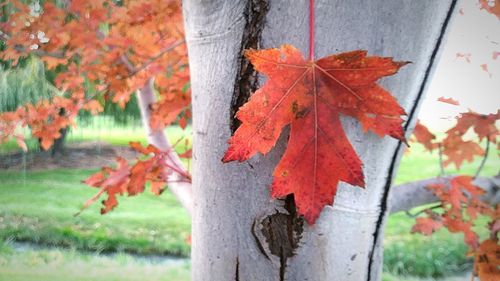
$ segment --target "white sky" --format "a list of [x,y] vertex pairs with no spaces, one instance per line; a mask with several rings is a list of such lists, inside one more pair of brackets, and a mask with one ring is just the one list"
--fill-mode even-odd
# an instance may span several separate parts
[[[442,131],[454,125],[453,118],[457,113],[466,111],[469,109],[484,114],[496,112],[500,107],[500,56],[494,61],[492,57],[494,51],[500,52],[500,19],[479,8],[477,1],[465,0],[460,8],[463,14],[457,14],[451,26],[450,32],[444,45],[444,49],[420,112],[419,119],[433,131]],[[459,107],[436,101],[440,96],[451,97],[461,103]],[[456,53],[471,54],[470,63],[464,58],[457,58]],[[487,63],[491,76],[479,66]]]

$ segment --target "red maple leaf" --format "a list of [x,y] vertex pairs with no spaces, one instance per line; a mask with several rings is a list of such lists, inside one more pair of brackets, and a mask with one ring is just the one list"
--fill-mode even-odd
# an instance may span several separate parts
[[168,180],[168,176],[175,172],[182,176],[181,180],[191,182],[191,176],[187,173],[168,163],[169,151],[162,151],[152,145],[144,147],[138,142],[129,142],[130,147],[142,155],[133,165],[129,165],[127,161],[119,156],[117,159],[117,168],[104,167],[98,172],[92,175],[83,182],[90,186],[100,188],[98,192],[83,205],[82,211],[95,202],[102,195],[107,194],[108,197],[102,201],[103,206],[100,213],[104,214],[114,209],[118,204],[117,195],[123,195],[134,196],[144,192],[147,183],[150,183],[150,189],[153,194],[159,195],[165,190]]
[[416,222],[414,226],[412,227],[411,231],[412,233],[417,232],[426,235],[430,235],[439,229],[443,226],[441,221],[435,220],[433,218],[425,217],[418,217],[420,218],[416,218]]
[[488,115],[476,113],[472,111],[466,112],[461,114],[457,121],[456,126],[446,132],[449,134],[453,133],[461,135],[465,135],[467,131],[472,127],[474,131],[478,136],[481,141],[484,138],[489,138],[490,141],[495,143],[499,132],[496,122],[500,119],[500,110],[498,110],[497,113],[488,114]]
[[418,121],[414,129],[413,134],[414,135],[417,142],[423,145],[427,150],[431,151],[437,147],[437,143],[434,142],[436,138],[436,136],[430,132],[428,128],[419,121]]
[[488,12],[495,15],[500,19],[500,0],[479,0],[480,5],[482,9],[484,9]]
[[90,206],[102,193],[107,192],[108,198],[102,201],[103,206],[101,209],[101,214],[105,214],[115,208],[119,204],[115,195],[125,193],[130,179],[130,168],[126,160],[118,156],[117,160],[118,166],[114,169],[105,166],[101,172],[97,172],[83,182],[90,186],[102,188],[99,192],[85,203],[82,210]]
[[474,271],[474,275],[479,277],[480,281],[494,281],[500,279],[500,245],[497,239],[489,239],[482,242],[475,254]]
[[469,53],[457,53],[456,55],[456,59],[463,58],[469,63],[471,62],[471,54]]
[[445,103],[448,103],[449,104],[458,106],[459,104],[459,102],[451,98],[440,97],[439,99],[438,97],[438,101]]
[[452,233],[463,233],[464,237],[464,242],[472,248],[476,248],[478,244],[478,236],[472,229],[473,225],[470,221],[466,221],[461,217],[455,218],[448,215],[443,215],[443,223],[446,228]]
[[461,135],[455,134],[450,134],[443,140],[442,145],[443,150],[442,151],[443,155],[447,157],[443,163],[445,167],[451,164],[455,164],[456,168],[459,169],[464,162],[472,162],[476,156],[482,156],[485,152],[477,142],[471,141],[467,141],[463,140]]
[[257,71],[264,73],[269,78],[266,84],[255,93],[246,104],[241,107],[236,116],[242,123],[229,142],[229,147],[224,156],[223,161],[245,161],[258,152],[265,154],[271,150],[285,126],[292,125],[287,149],[273,173],[272,198],[284,197],[289,194],[294,194],[298,211],[310,224],[314,223],[324,206],[332,203],[339,181],[362,187],[365,185],[361,162],[346,136],[340,121],[340,114],[351,116],[359,120],[365,131],[370,130],[380,136],[390,135],[395,138],[405,141],[401,115],[405,115],[404,110],[390,93],[375,83],[381,77],[395,74],[406,62],[394,62],[391,58],[367,57],[366,51],[360,50],[329,56],[313,62],[304,60],[299,50],[290,45],[284,45],[280,49],[248,50],[245,54]]
[[481,64],[480,66],[482,70],[488,74],[490,78],[491,78],[493,74],[489,71],[489,69],[488,64]]
[[463,233],[465,243],[469,245],[472,249],[476,249],[478,245],[478,235],[474,232],[473,227],[479,214],[489,216],[495,216],[494,210],[488,204],[481,200],[481,196],[485,195],[485,191],[473,183],[473,177],[469,176],[457,176],[450,179],[443,179],[442,183],[427,186],[441,202],[441,206],[443,210],[442,214],[434,213],[431,209],[424,210],[428,217],[424,218],[418,218],[412,230],[414,232],[420,232],[427,235],[431,234],[434,227],[443,226],[453,233]]

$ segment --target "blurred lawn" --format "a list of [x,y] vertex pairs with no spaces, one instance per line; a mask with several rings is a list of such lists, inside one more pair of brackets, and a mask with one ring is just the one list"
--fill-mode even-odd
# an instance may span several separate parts
[[105,256],[93,254],[85,254],[74,250],[56,249],[49,249],[14,251],[9,244],[0,242],[0,280],[11,281],[92,281],[132,281],[143,280],[166,281],[188,281],[190,266],[188,261],[150,261],[124,254],[119,254],[112,256]]
[[[435,177],[439,174],[439,170],[438,152],[434,151],[431,153],[425,150],[423,146],[419,144],[411,143],[411,147],[409,148],[409,152],[405,153],[401,161],[397,175],[395,179],[395,184],[399,184],[416,180]],[[482,170],[480,176],[492,176],[496,175],[500,172],[499,168],[500,164],[499,150],[492,143],[486,164]],[[450,165],[445,168],[445,173],[449,175],[455,174],[470,175],[474,176],[480,164],[482,158],[477,158],[471,163],[467,162],[462,165],[458,171],[454,165]],[[483,141],[483,147],[485,144]]]
[[160,198],[148,192],[135,198],[129,197],[120,197],[118,209],[104,216],[100,216],[100,201],[94,204],[77,217],[72,216],[81,209],[84,202],[97,192],[97,189],[91,188],[80,182],[95,171],[93,170],[62,169],[56,170],[27,172],[26,177],[16,171],[8,171],[0,172],[0,238],[63,246],[94,251],[123,251],[144,254],[167,254],[187,256],[190,252],[186,240],[190,233],[190,221],[187,213],[170,193],[166,192]]
[[[46,245],[56,245],[73,250],[59,249],[18,253],[14,251],[0,251],[0,280],[31,280],[31,276],[37,276],[36,280],[68,280],[63,276],[73,276],[73,267],[82,268],[82,279],[69,278],[73,280],[90,280],[84,273],[95,272],[91,280],[137,280],[132,273],[123,275],[129,268],[137,273],[142,271],[147,265],[136,262],[131,258],[124,264],[112,258],[79,253],[74,250],[84,250],[94,252],[126,252],[130,253],[189,256],[189,247],[186,242],[190,232],[190,220],[185,211],[167,191],[159,198],[148,193],[132,198],[120,198],[120,206],[105,217],[100,215],[98,202],[77,217],[72,216],[97,190],[85,186],[80,182],[96,170],[61,169],[43,171],[0,171],[0,241],[26,241]],[[384,280],[420,280],[403,278],[398,274],[425,277],[434,277],[454,275],[470,268],[470,261],[465,258],[466,248],[460,235],[454,235],[441,231],[428,238],[408,233],[415,220],[402,213],[390,216],[385,233]],[[396,184],[436,176],[439,171],[437,156],[424,151],[420,145],[413,145],[410,153],[403,157],[396,180]],[[145,142],[143,132],[140,128],[110,127],[98,131],[95,127],[80,128],[69,136],[69,142],[99,140],[116,145],[126,145],[131,140]],[[158,265],[158,279],[152,275],[148,280],[188,280],[188,267],[174,269]],[[497,150],[492,149],[482,175],[495,175],[500,164]],[[190,130],[184,131],[177,127],[168,130],[171,141],[179,139],[181,134],[189,136]],[[464,165],[459,173],[473,174],[480,161],[478,158],[474,163]],[[172,278],[162,279],[167,273],[161,270],[172,270]],[[102,269],[91,269],[95,264],[103,264]],[[4,152],[9,150],[9,145],[1,147]],[[448,173],[457,173],[454,169],[447,168]],[[57,264],[52,262],[54,255],[58,260]],[[151,265],[153,272],[156,267]],[[57,271],[50,268],[57,267]]]

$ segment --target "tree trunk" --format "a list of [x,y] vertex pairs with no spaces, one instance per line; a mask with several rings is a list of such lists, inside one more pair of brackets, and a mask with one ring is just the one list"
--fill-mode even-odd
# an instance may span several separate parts
[[[309,226],[300,219],[295,218],[293,200],[270,200],[268,188],[272,180],[272,172],[286,145],[286,132],[268,155],[254,157],[246,163],[222,164],[221,159],[227,146],[226,142],[237,124],[234,119],[234,112],[248,97],[257,84],[257,76],[242,56],[243,49],[277,47],[285,43],[293,44],[307,54],[308,36],[308,1],[268,0],[202,1],[198,0],[184,0],[183,4],[191,73],[191,83],[193,94],[193,193],[194,201],[192,237],[192,280],[237,280],[254,281],[285,280],[381,280],[383,230],[389,201],[391,181],[397,170],[403,145],[396,140],[363,133],[358,123],[350,118],[342,118],[344,128],[364,164],[366,189],[355,188],[341,183],[333,207],[327,206],[314,226]],[[316,53],[318,58],[332,53],[366,48],[371,55],[392,56],[397,60],[413,61],[395,76],[383,80],[382,84],[396,96],[408,113],[408,121],[404,127],[409,134],[416,120],[417,111],[437,60],[439,48],[457,1],[450,0],[360,0],[354,1],[316,0]]]
[[66,138],[70,129],[70,127],[67,127],[60,130],[61,137],[60,137],[54,141],[54,143],[51,149],[51,157],[54,158],[63,154],[65,150]]
[[[57,156],[61,156],[64,152],[66,142],[66,138],[70,129],[70,127],[66,127],[61,129],[60,128],[59,132],[61,136],[58,138],[54,140],[54,143],[51,149],[51,157],[54,158]],[[59,117],[65,115],[65,111],[64,109],[60,109],[59,113]],[[41,138],[39,141],[41,148]]]

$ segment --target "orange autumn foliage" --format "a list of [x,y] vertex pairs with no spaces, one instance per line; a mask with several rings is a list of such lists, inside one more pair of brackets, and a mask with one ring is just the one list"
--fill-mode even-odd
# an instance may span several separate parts
[[[85,110],[95,114],[102,112],[102,101],[118,103],[123,108],[134,92],[142,87],[150,80],[156,80],[155,87],[159,95],[159,100],[152,108],[153,129],[163,128],[183,116],[190,116],[189,72],[181,14],[180,2],[172,0],[134,1],[125,1],[121,4],[107,0],[98,0],[88,1],[78,0],[68,2],[68,6],[57,6],[47,0],[39,12],[19,1],[13,0],[7,23],[0,23],[6,45],[5,50],[0,53],[1,58],[16,65],[19,59],[32,55],[38,56],[50,70],[60,65],[54,84],[64,95],[65,101],[47,100],[31,106],[22,106],[15,113],[15,119],[5,113],[0,114],[0,127],[6,127],[0,134],[0,141],[5,141],[19,126],[28,126],[32,131],[32,135],[41,139],[42,148],[48,149],[59,135],[59,130],[73,124],[78,111]],[[57,115],[65,106],[70,106],[64,114]],[[86,86],[89,82],[95,90],[91,91]],[[15,135],[22,138],[20,134]]]

